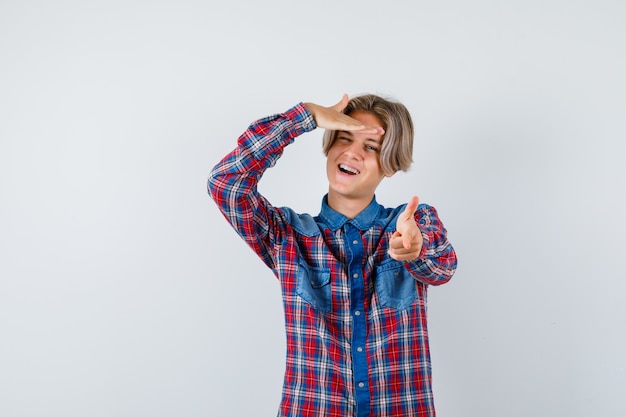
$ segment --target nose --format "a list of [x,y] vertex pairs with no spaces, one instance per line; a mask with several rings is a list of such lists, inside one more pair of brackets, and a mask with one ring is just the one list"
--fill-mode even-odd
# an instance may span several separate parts
[[352,157],[356,159],[362,159],[364,151],[362,145],[359,141],[355,140],[353,140],[347,148],[346,147],[345,153]]

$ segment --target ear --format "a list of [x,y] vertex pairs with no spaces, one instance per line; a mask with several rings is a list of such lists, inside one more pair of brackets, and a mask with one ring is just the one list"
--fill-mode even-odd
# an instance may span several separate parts
[[397,170],[392,173],[390,174],[384,174],[385,177],[389,178],[393,176],[397,171]]

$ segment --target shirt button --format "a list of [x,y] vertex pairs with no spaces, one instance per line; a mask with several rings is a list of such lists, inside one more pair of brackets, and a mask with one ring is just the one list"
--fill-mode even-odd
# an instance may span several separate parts
[[354,273],[353,276],[353,278],[358,278],[359,276],[359,274],[358,273]]
[[353,242],[351,242],[355,245],[358,244],[358,240],[353,240]]
[[355,313],[353,313],[357,316],[360,316],[361,312],[359,311],[355,311]]
[[366,385],[362,382],[361,382],[357,385],[361,388],[362,388]]
[[357,347],[357,351],[360,352],[364,351],[363,350],[363,348],[361,347]]

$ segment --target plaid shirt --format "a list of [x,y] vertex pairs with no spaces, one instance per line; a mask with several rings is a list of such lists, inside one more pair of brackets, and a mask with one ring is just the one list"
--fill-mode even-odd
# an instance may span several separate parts
[[446,232],[433,207],[420,204],[414,216],[423,236],[423,247],[419,257],[411,262],[396,261],[387,254],[389,240],[395,229],[397,216],[404,210],[404,206],[393,209],[385,208],[374,200],[355,218],[349,219],[328,206],[325,197],[318,217],[295,213],[292,209],[273,207],[257,190],[257,183],[266,169],[274,165],[286,146],[301,134],[316,128],[315,121],[303,105],[299,104],[284,113],[264,118],[254,123],[240,136],[237,147],[213,168],[209,180],[209,193],[231,225],[280,280],[284,307],[287,342],[286,367],[279,416],[362,417],[435,416],[431,384],[431,368],[427,330],[426,299],[428,285],[439,285],[448,281],[456,269],[456,255],[446,236]]

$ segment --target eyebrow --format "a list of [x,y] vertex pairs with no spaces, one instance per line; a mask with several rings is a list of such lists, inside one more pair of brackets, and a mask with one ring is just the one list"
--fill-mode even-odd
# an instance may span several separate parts
[[[380,139],[376,139],[371,137],[367,137],[366,136],[365,141],[370,141],[380,145],[382,144],[382,138]],[[341,130],[338,131],[338,135],[341,134],[346,134],[352,137],[353,135],[351,131]]]

